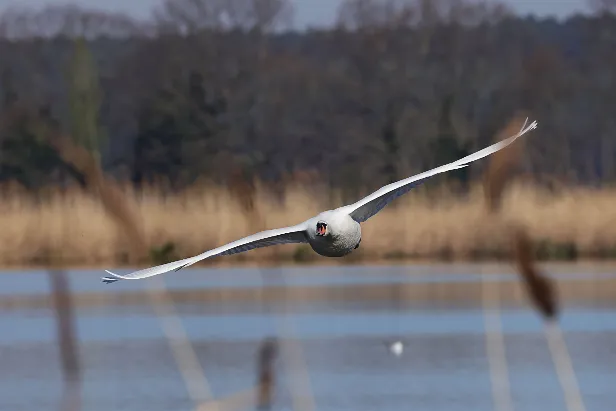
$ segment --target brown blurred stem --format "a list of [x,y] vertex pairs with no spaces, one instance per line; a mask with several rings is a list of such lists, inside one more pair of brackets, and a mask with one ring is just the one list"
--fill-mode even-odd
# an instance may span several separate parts
[[[513,144],[506,148],[493,154],[489,158],[488,166],[484,176],[484,192],[486,205],[489,213],[495,213],[500,211],[502,203],[502,197],[507,183],[511,181],[524,149],[524,138],[520,138]],[[527,116],[521,113],[515,116],[506,126],[497,133],[496,141],[500,141],[517,133],[521,128],[524,121]]]
[[258,375],[257,410],[270,410],[272,402],[272,394],[275,385],[273,363],[276,357],[278,349],[276,341],[273,339],[266,339],[262,344],[259,351],[257,369]]
[[264,225],[264,221],[263,217],[256,206],[256,187],[254,178],[247,169],[237,166],[232,169],[228,183],[230,193],[238,203],[243,213],[249,224],[249,228],[252,232],[256,232],[262,230]]
[[50,141],[51,145],[55,148],[62,159],[80,172],[84,177],[88,190],[100,200],[105,211],[128,236],[131,246],[136,254],[137,260],[146,257],[148,251],[143,230],[139,222],[137,214],[130,206],[125,196],[116,184],[105,177],[98,161],[92,153],[72,142],[70,138],[57,133]]
[[78,350],[73,321],[73,312],[71,296],[67,278],[67,274],[63,269],[53,268],[48,271],[51,288],[51,293],[56,314],[57,338],[65,386],[61,410],[68,411],[75,411],[80,409],[80,381],[81,377],[80,366],[78,355]]
[[[532,302],[546,318],[553,319],[558,312],[556,291],[554,282],[539,271],[536,266],[534,259],[534,248],[533,243],[525,228],[516,224],[508,224],[506,227],[512,243],[515,262],[519,272],[524,282],[528,295]],[[493,215],[498,215],[501,210],[503,193],[507,185],[513,178],[515,169],[523,152],[523,139],[518,139],[516,143],[496,153],[490,157],[488,167],[484,176],[484,189],[487,212]],[[496,135],[499,141],[518,132],[527,116],[523,114],[518,114]]]
[[524,280],[525,287],[532,302],[546,318],[553,319],[557,314],[558,309],[556,288],[554,282],[548,277],[541,274],[534,263],[534,251],[532,242],[527,233],[521,226],[513,226],[510,230],[512,238],[516,264],[519,272]]

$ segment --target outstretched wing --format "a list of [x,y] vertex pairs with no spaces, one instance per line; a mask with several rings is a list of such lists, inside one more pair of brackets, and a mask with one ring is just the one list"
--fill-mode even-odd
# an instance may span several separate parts
[[305,234],[305,225],[301,224],[295,226],[264,231],[255,234],[203,253],[196,256],[157,266],[133,272],[125,275],[121,275],[105,270],[111,276],[102,277],[102,281],[106,283],[111,283],[123,279],[141,279],[172,271],[176,271],[210,257],[235,254],[258,248],[280,244],[295,243],[303,243],[307,242],[307,238]]
[[435,175],[446,172],[466,167],[472,162],[478,160],[496,152],[506,147],[512,143],[518,138],[529,131],[537,127],[536,121],[527,126],[528,119],[527,118],[519,133],[515,135],[461,159],[456,161],[413,176],[385,186],[361,200],[353,204],[340,208],[351,216],[356,222],[364,222],[378,212],[395,199],[408,192],[415,187],[421,184],[427,179]]

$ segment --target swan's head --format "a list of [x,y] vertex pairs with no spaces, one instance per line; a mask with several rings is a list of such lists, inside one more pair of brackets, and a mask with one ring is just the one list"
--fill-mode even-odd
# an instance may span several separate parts
[[316,224],[316,231],[315,231],[317,236],[326,236],[328,233],[328,226],[326,222],[322,221],[318,221]]
[[311,220],[309,226],[309,231],[315,238],[339,238],[337,237],[348,235],[349,232],[354,232],[356,229],[358,224],[346,213],[334,211],[325,211]]

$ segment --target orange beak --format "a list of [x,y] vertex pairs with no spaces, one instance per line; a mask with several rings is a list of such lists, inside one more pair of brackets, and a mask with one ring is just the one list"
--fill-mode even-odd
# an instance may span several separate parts
[[323,236],[325,235],[326,231],[326,225],[324,224],[319,224],[317,225],[317,229],[316,231],[318,235]]

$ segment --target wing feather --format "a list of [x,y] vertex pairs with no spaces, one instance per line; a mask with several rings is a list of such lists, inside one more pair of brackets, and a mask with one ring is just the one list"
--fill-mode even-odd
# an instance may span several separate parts
[[534,129],[538,126],[536,120],[526,127],[528,120],[527,118],[520,131],[515,135],[454,162],[430,170],[385,186],[359,201],[355,203],[341,208],[351,216],[356,222],[364,222],[377,213],[395,199],[408,192],[422,183],[429,178],[438,174],[466,167],[475,161],[488,156],[512,144],[515,140],[529,131]]
[[264,231],[255,234],[205,252],[196,256],[137,271],[125,275],[121,275],[105,270],[110,276],[102,277],[102,282],[109,283],[115,282],[121,279],[141,279],[161,274],[172,271],[177,271],[205,259],[217,256],[230,255],[248,251],[253,249],[271,246],[280,244],[297,243],[303,243],[307,242],[307,238],[305,234],[305,225],[301,224],[295,226]]

